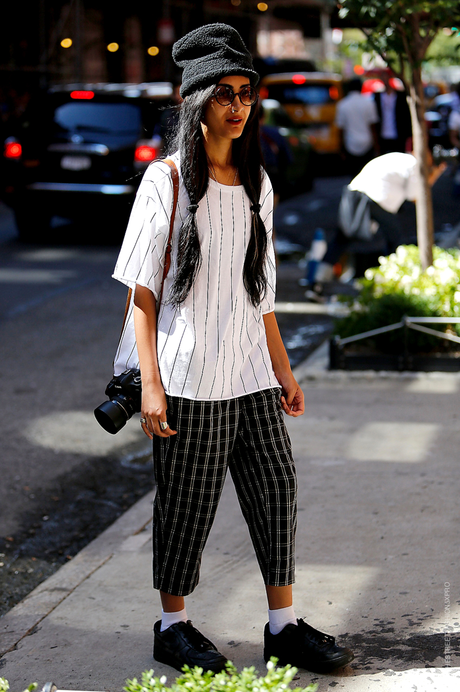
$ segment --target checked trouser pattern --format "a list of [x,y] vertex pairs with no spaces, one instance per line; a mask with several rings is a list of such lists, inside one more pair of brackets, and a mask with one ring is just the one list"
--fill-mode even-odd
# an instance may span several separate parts
[[168,423],[178,434],[167,438],[154,437],[154,466],[157,489],[154,504],[153,537],[153,565],[154,587],[170,594],[184,596],[192,592],[198,583],[201,558],[215,515],[228,468],[231,474],[242,511],[248,527],[265,585],[284,586],[294,582],[294,547],[296,524],[297,483],[290,440],[285,427],[279,389],[270,389],[230,400],[216,401],[197,401],[168,396]]

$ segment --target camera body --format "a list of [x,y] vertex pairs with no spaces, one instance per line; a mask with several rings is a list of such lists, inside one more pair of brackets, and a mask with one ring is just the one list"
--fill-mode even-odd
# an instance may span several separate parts
[[432,153],[434,165],[438,165],[444,162],[448,163],[452,163],[458,160],[459,154],[458,148],[454,147],[450,148],[446,148],[439,144],[438,144],[433,147]]
[[109,401],[104,402],[94,410],[94,414],[99,424],[108,432],[112,434],[116,434],[136,412],[140,412],[141,408],[141,394],[142,394],[140,369],[130,369],[125,371],[111,380],[106,387],[105,394],[109,397]]

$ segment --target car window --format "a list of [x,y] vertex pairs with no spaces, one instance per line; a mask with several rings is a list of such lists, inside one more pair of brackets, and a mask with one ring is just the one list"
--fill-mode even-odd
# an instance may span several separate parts
[[89,103],[80,102],[76,103],[67,103],[57,107],[54,113],[54,121],[61,130],[73,132],[98,132],[121,135],[140,132],[141,126],[141,116],[140,109],[133,104],[113,103]]
[[273,84],[268,87],[269,93],[269,98],[278,100],[281,103],[297,104],[302,105],[323,105],[335,101],[337,97],[334,98],[335,92],[333,92],[334,88],[327,84],[313,84],[303,84],[299,85],[291,84],[286,85],[280,84]]

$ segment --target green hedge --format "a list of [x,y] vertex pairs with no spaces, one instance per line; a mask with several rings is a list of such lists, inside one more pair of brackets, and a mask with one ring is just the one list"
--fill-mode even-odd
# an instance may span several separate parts
[[[297,672],[296,668],[289,666],[276,668],[276,659],[272,658],[267,664],[267,672],[264,676],[260,676],[254,667],[245,668],[239,673],[233,664],[229,662],[225,671],[217,674],[206,672],[197,667],[191,669],[184,665],[184,671],[168,685],[166,676],[156,677],[153,670],[143,672],[140,681],[136,678],[126,681],[125,692],[286,692],[288,688],[291,692],[315,692],[318,685],[312,684],[304,688],[290,688],[289,686]],[[0,678],[0,692],[8,692],[9,684],[5,678]],[[38,687],[35,682],[23,692],[32,692]]]
[[[189,669],[186,665],[184,668],[185,672],[168,686],[166,676],[155,677],[153,669],[143,673],[140,682],[136,679],[128,680],[124,688],[125,692],[286,692],[289,686],[297,672],[296,668],[288,666],[276,668],[276,659],[272,658],[267,664],[267,672],[264,676],[260,676],[254,667],[245,668],[239,673],[232,663],[228,663],[225,671],[217,674],[205,672],[200,668]],[[303,688],[294,688],[291,692],[315,692],[318,686],[313,684]]]

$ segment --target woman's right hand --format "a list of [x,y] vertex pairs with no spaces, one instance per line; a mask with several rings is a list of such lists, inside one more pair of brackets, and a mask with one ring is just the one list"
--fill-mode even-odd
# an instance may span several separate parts
[[165,438],[177,434],[177,431],[172,430],[167,423],[167,402],[165,392],[163,386],[146,386],[142,384],[141,426],[144,432],[152,440],[154,435]]

